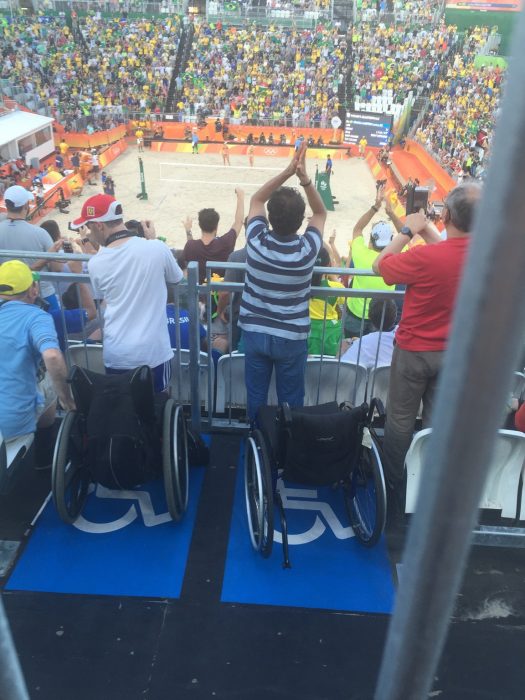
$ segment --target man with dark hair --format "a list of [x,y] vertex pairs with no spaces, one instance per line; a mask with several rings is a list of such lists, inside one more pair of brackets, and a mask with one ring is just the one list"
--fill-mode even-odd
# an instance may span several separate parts
[[[415,421],[421,401],[423,401],[423,427],[429,427],[437,383],[449,334],[456,296],[468,250],[475,210],[480,198],[481,189],[478,183],[468,182],[456,187],[447,197],[442,216],[447,232],[447,240],[442,240],[440,234],[422,212],[409,215],[399,233],[374,261],[373,268],[389,284],[407,284],[402,316],[395,336],[396,340],[391,366],[388,407],[384,445],[384,461],[387,478],[394,487],[402,482],[405,456],[412,439]],[[409,251],[400,253],[414,234],[419,234],[427,245],[414,247]]]
[[[29,204],[34,198],[30,192],[21,186],[15,185],[5,191],[4,198],[7,211],[7,219],[0,223],[0,250],[13,250],[35,252],[35,258],[26,258],[26,262],[33,271],[46,270],[61,272],[63,267],[62,263],[48,263],[38,259],[37,253],[52,252],[58,252],[61,248],[64,241],[60,240],[54,243],[47,231],[26,221],[29,210]],[[42,296],[49,304],[51,309],[59,310],[59,305],[54,285],[49,282],[42,281],[40,288]]]
[[[74,404],[67,382],[67,369],[61,352],[52,318],[35,304],[39,297],[38,274],[32,272],[29,267],[19,260],[11,260],[0,265],[0,336],[2,340],[2,350],[0,358],[0,432],[7,442],[29,435],[38,429],[35,442],[36,454],[36,468],[49,466],[54,437],[53,426],[55,419],[57,394],[64,409],[74,409]],[[40,365],[42,359],[46,372],[42,375]]]
[[71,223],[74,229],[86,225],[90,231],[89,238],[101,246],[97,254],[91,257],[88,267],[95,299],[105,300],[103,357],[106,371],[113,374],[124,372],[146,364],[153,370],[154,389],[157,393],[168,390],[171,373],[171,359],[173,355],[166,321],[167,283],[176,284],[182,279],[182,273],[169,248],[161,241],[155,240],[155,229],[150,221],[142,221],[145,238],[138,237],[135,232],[125,229],[121,204],[109,195],[100,194],[88,198],[83,205],[80,217]]
[[199,283],[205,282],[206,276],[206,262],[226,262],[235,247],[237,237],[242,228],[244,217],[244,191],[240,188],[235,188],[237,202],[234,221],[229,231],[218,238],[217,233],[220,217],[216,210],[209,208],[199,210],[198,221],[202,236],[198,239],[192,239],[192,220],[189,216],[183,222],[188,240],[183,251],[186,262],[197,261],[199,265]]
[[[277,393],[280,404],[286,402],[293,407],[302,406],[304,399],[304,386],[307,355],[307,339],[310,328],[309,299],[313,268],[321,247],[326,214],[323,202],[306,171],[305,160],[307,145],[303,142],[288,165],[281,173],[264,184],[251,198],[247,229],[247,271],[241,303],[239,324],[243,331],[245,351],[245,372],[249,420],[254,421],[261,406],[265,405],[272,372],[275,367]],[[303,236],[296,233],[304,219],[305,205],[303,198],[297,190],[282,185],[293,175],[297,175],[300,184],[304,189],[313,214]],[[271,228],[265,216],[265,203]]]
[[[392,228],[387,221],[378,221],[372,227],[368,244],[364,240],[364,231],[373,218],[380,210],[383,204],[384,186],[377,188],[376,199],[374,203],[360,218],[354,226],[352,238],[350,245],[350,255],[353,268],[362,270],[371,269],[373,262],[392,238]],[[361,327],[364,335],[371,331],[368,308],[369,298],[359,297],[348,297],[347,302],[347,313],[345,321],[345,337],[356,337],[361,335]],[[393,286],[388,286],[380,277],[364,276],[353,276],[352,286],[353,290],[392,290]],[[394,213],[390,210],[386,212],[392,217]]]

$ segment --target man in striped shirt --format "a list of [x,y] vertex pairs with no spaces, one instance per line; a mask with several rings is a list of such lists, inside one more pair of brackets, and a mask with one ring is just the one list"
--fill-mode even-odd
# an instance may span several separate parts
[[[255,420],[258,409],[266,404],[271,375],[275,367],[278,403],[286,402],[292,407],[302,406],[304,398],[304,386],[307,355],[307,339],[310,327],[309,302],[312,271],[321,246],[326,213],[322,200],[306,172],[305,159],[307,144],[303,142],[284,171],[264,184],[251,198],[246,235],[247,241],[247,269],[238,325],[243,329],[245,352],[245,374],[248,402],[248,415],[251,421]],[[282,186],[292,175],[297,175],[313,214],[303,236],[296,233],[304,220],[305,201],[296,189]],[[269,228],[265,208],[266,202],[268,209]]]

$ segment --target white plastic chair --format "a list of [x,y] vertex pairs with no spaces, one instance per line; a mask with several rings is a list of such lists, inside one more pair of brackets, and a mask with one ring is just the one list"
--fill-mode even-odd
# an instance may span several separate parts
[[100,374],[105,374],[105,369],[103,359],[103,350],[102,345],[82,344],[69,345],[69,354],[72,365],[76,365],[82,368],[87,369]]
[[[517,431],[499,430],[494,453],[485,484],[484,492],[479,505],[480,509],[501,510],[501,516],[505,518],[515,518],[518,511],[518,490],[520,478],[525,458],[525,434]],[[423,465],[432,429],[426,429],[417,433],[414,437],[405,459],[407,474],[406,502],[405,513],[413,513],[416,508],[418,494],[423,471]],[[521,512],[525,518],[524,506],[522,502]]]
[[369,401],[373,398],[377,398],[381,400],[386,411],[388,400],[388,396],[390,376],[390,365],[373,367],[369,372],[367,390],[367,400]]
[[[180,358],[181,370],[180,374],[181,382],[179,386],[178,357],[179,351],[174,348],[174,356],[171,361],[172,371],[170,383],[172,398],[181,403],[191,403],[191,386],[189,369],[190,351],[185,349],[180,349]],[[208,399],[208,382],[211,382],[212,390],[212,404],[213,398],[215,378],[215,367],[212,360],[211,367],[208,364],[208,354],[205,352],[200,352],[199,357],[199,391],[200,403],[204,406],[207,411],[211,410]]]
[[513,384],[512,393],[513,397],[520,398],[525,398],[525,374],[521,372],[514,372],[514,380]]
[[[340,362],[334,358],[325,358],[309,357],[307,361],[305,384],[305,393],[304,406],[311,406],[333,401],[341,402],[348,401],[358,405],[365,402],[367,377],[367,368],[363,366],[345,362]],[[354,384],[356,387],[354,401]]]
[[[247,404],[247,397],[245,379],[245,355],[240,353],[236,353],[229,355],[223,355],[219,360],[217,366],[217,384],[215,408],[217,413],[224,413],[227,407],[236,408],[245,408]],[[268,397],[268,405],[277,405],[277,397],[275,383],[275,374],[273,374],[270,385]]]

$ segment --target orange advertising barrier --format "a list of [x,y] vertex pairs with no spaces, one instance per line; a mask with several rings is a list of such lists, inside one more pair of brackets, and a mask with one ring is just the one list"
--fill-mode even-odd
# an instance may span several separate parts
[[[228,141],[238,140],[245,142],[248,134],[252,133],[256,140],[262,132],[267,140],[271,132],[275,142],[279,142],[280,134],[285,134],[288,142],[292,143],[301,135],[307,139],[311,136],[316,142],[321,136],[326,146],[333,145],[328,142],[333,141],[337,144],[342,144],[343,138],[343,129],[328,129],[301,127],[258,126],[229,124],[229,130]],[[180,122],[132,121],[129,126],[133,134],[138,127],[149,129],[162,128],[165,139],[184,139],[186,130],[192,130],[196,127],[200,144],[209,141],[223,141],[222,132],[216,132],[214,121],[210,121],[206,125],[201,127],[192,122]]]
[[118,141],[126,136],[126,125],[121,125],[109,130],[96,132],[92,134],[73,132],[60,132],[55,133],[55,144],[58,145],[63,138],[70,147],[77,148],[84,148],[88,149],[108,145]]
[[99,161],[101,168],[105,167],[114,160],[125,151],[129,147],[125,139],[121,139],[110,146],[99,154]]
[[407,140],[405,152],[415,156],[421,165],[427,172],[429,176],[441,190],[441,193],[443,197],[452,189],[456,186],[456,183],[446,170],[443,169],[425,149],[422,145],[412,140]]
[[[295,149],[289,145],[285,146],[273,145],[254,145],[254,157],[263,156],[278,156],[284,158],[292,158]],[[151,145],[152,152],[168,152],[191,153],[192,147],[191,142],[176,142],[154,141]],[[346,149],[338,148],[334,146],[332,150],[312,147],[307,150],[307,158],[326,159],[329,153],[333,161],[347,159]],[[199,142],[198,149],[199,153],[214,154],[222,154],[222,144],[216,143],[203,143]],[[247,155],[248,146],[245,144],[237,144],[229,142],[229,155]]]

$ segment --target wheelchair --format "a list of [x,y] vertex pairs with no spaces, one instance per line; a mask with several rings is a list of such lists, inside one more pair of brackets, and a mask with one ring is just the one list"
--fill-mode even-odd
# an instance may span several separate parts
[[350,524],[359,542],[369,548],[377,543],[385,527],[386,515],[386,487],[377,439],[372,424],[373,414],[384,412],[380,400],[372,399],[369,407],[366,403],[354,408],[333,402],[316,406],[292,409],[286,404],[279,407],[264,407],[259,410],[255,429],[251,430],[246,442],[244,467],[245,477],[245,500],[249,534],[253,548],[264,557],[270,556],[274,539],[274,505],[277,505],[281,523],[284,568],[290,567],[286,518],[284,506],[277,484],[278,475],[296,484],[340,487]]
[[174,521],[179,521],[187,510],[189,471],[187,426],[182,407],[166,396],[154,394],[150,367],[143,366],[121,375],[102,375],[73,365],[69,378],[77,410],[67,412],[60,427],[55,446],[52,468],[52,498],[61,520],[71,525],[81,514],[91,483],[100,484],[109,488],[128,489],[157,478],[162,473],[169,514]]

